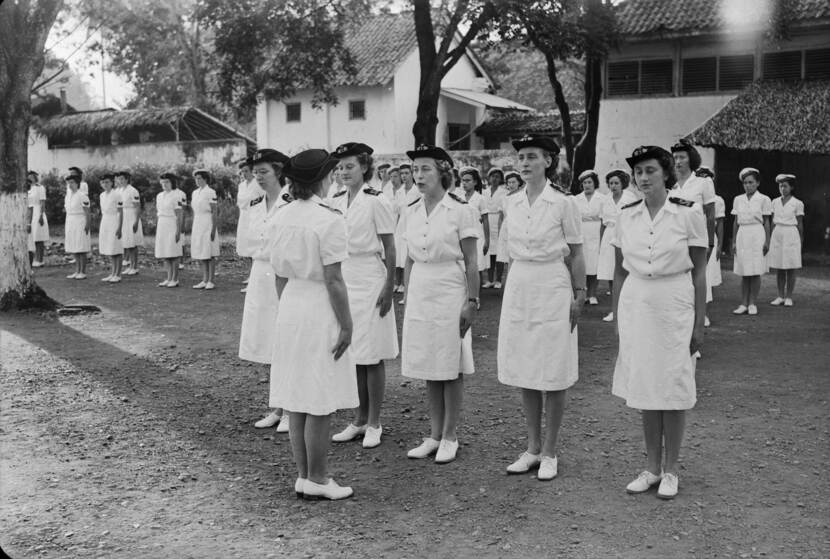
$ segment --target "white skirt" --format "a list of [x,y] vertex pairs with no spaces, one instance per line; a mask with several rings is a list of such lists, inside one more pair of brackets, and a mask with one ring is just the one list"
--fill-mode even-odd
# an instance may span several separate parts
[[124,249],[137,247],[143,245],[143,229],[141,220],[139,219],[137,231],[133,233],[133,225],[135,221],[137,213],[135,209],[123,209],[122,237],[121,242]]
[[496,252],[497,258],[497,262],[505,263],[509,263],[509,254],[507,246],[507,241],[506,236],[504,232],[504,227],[499,232]]
[[395,230],[394,237],[396,256],[396,268],[405,268],[408,252],[407,244],[403,236],[403,227],[402,223],[403,219],[402,217]]
[[499,254],[498,250],[499,234],[499,213],[488,213],[490,240],[488,256],[493,255],[497,256]]
[[251,271],[245,297],[239,345],[239,357],[245,360],[265,364],[270,364],[274,351],[275,327],[279,301],[276,288],[275,275],[273,269],[268,261],[253,259]]
[[714,239],[715,246],[712,251],[708,260],[706,270],[707,286],[714,287],[721,285],[722,281],[721,263],[716,253],[718,244],[717,235]]
[[603,233],[600,244],[596,273],[598,280],[613,281],[616,261],[615,247],[610,243],[615,231],[613,226],[611,227],[606,227]]
[[107,256],[122,255],[123,253],[122,241],[117,237],[118,225],[118,213],[113,214],[102,214],[99,230],[99,254]]
[[736,254],[733,267],[734,273],[741,276],[753,276],[762,275],[768,272],[766,257],[763,253],[763,245],[765,241],[765,231],[763,226],[759,223],[745,225],[739,225],[736,241]]
[[30,235],[33,242],[48,242],[50,239],[49,229],[47,217],[45,213],[43,213],[43,225],[39,225],[40,212],[36,209],[34,209],[31,221],[31,231]]
[[801,246],[801,240],[796,226],[790,225],[776,225],[771,235],[770,246],[767,256],[767,261],[769,268],[780,269],[798,269],[802,267]]
[[70,254],[87,253],[91,250],[90,234],[84,230],[86,225],[86,216],[83,214],[70,214],[66,216],[65,227],[65,252]]
[[274,335],[274,350],[271,363],[271,375],[269,407],[321,416],[328,415],[339,409],[350,409],[359,406],[356,373],[350,349],[335,362],[332,351],[338,339],[340,328],[333,310],[325,284],[321,281],[298,279],[289,279],[280,300]]
[[240,210],[238,218],[238,223],[236,233],[236,251],[239,256],[250,257],[253,255],[253,250],[251,246],[251,241],[249,237],[250,222],[247,210]]
[[478,270],[479,272],[487,270],[490,268],[489,252],[491,247],[488,247],[488,252],[486,255],[483,251],[484,247],[484,232],[483,225],[479,224],[479,237],[476,241],[478,253]]
[[181,236],[176,242],[177,220],[176,216],[159,216],[158,219],[155,240],[155,258],[176,258],[182,256],[182,249]]
[[590,276],[597,275],[597,271],[600,245],[600,221],[582,221],[583,247],[586,275]]
[[624,399],[629,407],[644,410],[690,410],[696,403],[695,369],[696,361],[691,355],[689,347],[695,320],[694,288],[690,272],[662,278],[644,279],[628,274],[620,292],[617,315],[619,336],[618,354],[613,376],[612,394]]
[[471,329],[461,338],[459,334],[460,313],[467,300],[467,284],[463,264],[457,261],[429,263],[415,262],[412,267],[409,284],[406,291],[406,304],[403,325],[401,371],[403,376],[424,380],[437,381],[455,380],[461,374],[473,374],[474,370]]
[[384,317],[380,317],[379,308],[377,302],[386,282],[386,269],[378,254],[351,256],[342,263],[342,274],[348,290],[349,305],[353,323],[353,331],[351,348],[354,364],[359,365],[374,365],[385,359],[396,359],[399,350],[394,309],[390,310]]
[[211,213],[194,213],[191,237],[191,258],[195,260],[207,260],[220,255],[220,247],[218,230],[212,242],[210,236],[212,226]]
[[578,342],[577,327],[571,332],[570,321],[570,311],[573,295],[570,273],[562,260],[543,262],[534,262],[517,260],[512,263],[505,287],[499,325],[497,352],[498,380],[503,384],[540,391],[556,391],[570,388],[578,379]]

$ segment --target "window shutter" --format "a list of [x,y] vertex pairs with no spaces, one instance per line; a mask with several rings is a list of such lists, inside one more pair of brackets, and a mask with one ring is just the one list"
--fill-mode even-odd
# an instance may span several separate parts
[[640,93],[645,94],[673,93],[673,64],[671,59],[663,60],[645,60],[641,62],[641,82]]
[[636,60],[626,62],[613,62],[607,64],[607,91],[609,96],[626,95],[634,95],[638,94],[639,64]]
[[719,79],[719,91],[742,89],[754,80],[754,55],[748,55],[723,56],[720,58]]
[[684,94],[688,93],[716,91],[717,86],[716,80],[717,74],[717,61],[716,57],[708,57],[706,58],[691,58],[683,60],[683,72],[682,81]]
[[805,52],[805,79],[809,80],[830,79],[830,48],[822,49],[809,50]]
[[801,51],[789,51],[785,52],[765,53],[763,60],[763,75],[764,79],[779,80],[801,80]]

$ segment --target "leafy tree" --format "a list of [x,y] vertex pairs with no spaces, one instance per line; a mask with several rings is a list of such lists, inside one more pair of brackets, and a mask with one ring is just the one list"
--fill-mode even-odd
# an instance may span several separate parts
[[0,105],[0,311],[35,306],[53,308],[56,304],[34,283],[27,253],[26,175],[28,160],[28,135],[31,118],[31,89],[44,64],[44,44],[62,5],[61,0],[19,0],[0,3],[0,97],[3,101]]
[[416,36],[418,44],[420,68],[419,96],[415,122],[413,128],[415,144],[434,144],[438,121],[437,112],[442,80],[450,70],[465,53],[471,42],[498,13],[493,1],[488,0],[481,2],[466,0],[457,0],[453,3],[446,0],[442,0],[435,10],[436,21],[430,0],[412,0]]

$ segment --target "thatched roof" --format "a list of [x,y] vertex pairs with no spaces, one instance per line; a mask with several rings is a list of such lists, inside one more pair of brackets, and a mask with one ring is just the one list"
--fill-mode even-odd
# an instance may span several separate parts
[[[483,123],[476,128],[475,132],[480,136],[511,137],[519,137],[525,134],[562,135],[560,114],[555,111],[543,113],[511,110],[504,111],[489,111]],[[575,133],[582,133],[584,129],[585,115],[584,111],[573,111],[571,115],[572,126]]]
[[48,138],[50,145],[70,145],[79,143],[108,144],[113,132],[122,138],[129,138],[144,133],[149,139],[145,142],[170,141],[193,141],[242,139],[252,147],[256,146],[254,140],[201,110],[191,107],[174,107],[165,109],[143,109],[116,111],[112,109],[80,112],[59,115],[43,120],[39,125],[39,129]]
[[709,147],[725,147],[743,150],[757,150],[830,155],[830,81],[806,81],[793,83],[777,82],[755,82],[700,127],[687,137],[696,144]]

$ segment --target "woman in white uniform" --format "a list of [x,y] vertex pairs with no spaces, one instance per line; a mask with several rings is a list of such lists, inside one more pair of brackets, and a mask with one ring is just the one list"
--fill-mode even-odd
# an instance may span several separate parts
[[641,146],[626,160],[632,168],[634,179],[645,199],[623,206],[615,227],[616,271],[614,286],[614,303],[618,324],[618,354],[613,376],[612,393],[624,399],[627,406],[641,410],[648,466],[626,488],[629,493],[643,493],[659,483],[657,497],[671,500],[678,492],[678,460],[685,427],[685,411],[692,408],[696,401],[695,374],[695,354],[702,344],[705,312],[706,254],[709,245],[704,214],[699,204],[677,197],[670,197],[667,187],[674,183],[674,163],[671,153],[657,146]]
[[706,221],[709,240],[709,253],[713,252],[716,243],[715,236],[715,198],[716,194],[713,180],[704,173],[700,175],[695,172],[701,167],[701,156],[695,147],[688,140],[682,139],[670,148],[674,159],[676,177],[677,181],[671,192],[671,196],[682,198],[700,204],[703,210]]
[[91,221],[90,202],[87,194],[79,191],[79,178],[75,175],[68,175],[65,179],[69,195],[66,201],[65,248],[66,253],[74,256],[76,269],[75,273],[68,275],[67,279],[86,279],[86,272],[87,255],[90,251],[91,246],[90,239]]
[[122,197],[123,209],[123,220],[121,234],[122,244],[126,265],[122,275],[138,275],[138,247],[143,244],[143,230],[141,216],[142,211],[140,194],[137,189],[130,184],[131,176],[130,171],[120,171],[115,174],[116,185]]
[[574,197],[574,201],[580,211],[582,219],[583,250],[587,280],[587,287],[586,302],[591,305],[598,305],[596,294],[598,282],[597,277],[597,272],[600,244],[601,212],[606,196],[598,191],[599,183],[598,174],[591,169],[581,173],[578,178],[582,191]]
[[468,166],[460,169],[459,174],[461,189],[457,194],[465,200],[474,217],[479,222],[479,237],[477,242],[478,250],[478,270],[480,274],[480,282],[482,286],[487,283],[487,271],[490,267],[490,237],[489,207],[486,200],[482,194],[483,184],[478,169]]
[[[405,289],[404,280],[404,274],[407,258],[407,244],[404,238],[406,227],[406,216],[409,205],[419,198],[420,194],[418,189],[414,187],[412,176],[412,166],[408,163],[404,163],[399,166],[401,179],[403,186],[398,192],[396,196],[396,202],[399,216],[395,232],[396,252],[396,266],[399,279],[399,293],[404,293]],[[400,305],[405,303],[405,297],[399,301]]]
[[181,233],[183,222],[183,208],[181,196],[172,188],[178,179],[175,174],[168,172],[160,175],[160,183],[163,189],[156,197],[157,223],[154,254],[156,258],[163,259],[166,272],[166,279],[159,283],[159,287],[175,288],[179,286],[178,278],[179,272],[178,263],[182,255]]
[[216,193],[209,185],[211,177],[207,170],[196,170],[193,174],[197,188],[191,193],[191,205],[194,214],[191,237],[191,258],[198,261],[202,274],[202,280],[192,288],[210,290],[215,288],[214,280],[215,272],[215,258],[220,255],[220,246],[217,228],[217,206],[218,202]]
[[279,306],[274,334],[274,350],[271,366],[270,406],[290,411],[290,437],[298,473],[295,488],[296,495],[311,499],[342,499],[353,495],[352,488],[339,486],[327,474],[327,454],[330,444],[329,427],[332,413],[339,409],[356,407],[359,403],[354,365],[348,350],[352,336],[352,322],[346,286],[341,273],[341,263],[348,258],[348,241],[345,220],[341,214],[325,205],[319,196],[328,189],[330,173],[339,162],[323,150],[305,150],[290,159],[282,172],[292,180],[293,201],[280,209],[275,217],[269,253],[276,277]]
[[731,213],[734,217],[732,248],[734,259],[733,269],[735,274],[742,276],[742,303],[732,312],[739,315],[744,314],[757,315],[758,311],[756,303],[760,287],[761,276],[768,272],[767,255],[770,243],[772,204],[770,198],[758,191],[760,184],[760,172],[754,168],[743,168],[738,175],[746,193],[735,197]]
[[[626,171],[621,169],[615,169],[606,174],[605,178],[609,193],[604,202],[601,211],[602,226],[600,232],[601,236],[600,249],[597,270],[597,279],[608,281],[609,285],[609,291],[613,291],[613,283],[615,267],[615,251],[611,241],[614,236],[614,229],[621,207],[637,200],[639,198],[629,190],[630,177]],[[612,322],[615,318],[612,310],[602,320],[606,322]]]
[[[258,183],[257,187],[265,193],[260,197],[250,200],[244,214],[248,222],[245,228],[246,246],[252,258],[250,277],[245,297],[239,347],[239,357],[244,360],[267,365],[271,364],[274,348],[274,330],[278,308],[278,298],[274,271],[271,265],[269,248],[275,217],[281,207],[293,201],[289,194],[283,192],[283,169],[289,158],[279,151],[267,148],[258,150],[247,163]],[[270,410],[266,416],[253,424],[257,428],[268,428],[277,425],[277,433],[287,433],[289,429],[288,416],[281,407]]]
[[[537,478],[542,481],[552,480],[558,475],[557,442],[564,411],[566,392],[578,379],[578,343],[576,326],[584,304],[586,275],[582,249],[581,215],[572,197],[561,187],[556,186],[548,179],[556,170],[559,148],[554,139],[544,136],[526,136],[512,143],[517,152],[517,166],[527,186],[508,195],[503,226],[511,262],[510,273],[505,288],[500,318],[497,353],[498,379],[503,384],[520,388],[528,435],[527,450],[506,468],[509,474],[521,474],[538,467]],[[543,410],[546,419],[543,433]]]
[[27,180],[29,187],[27,198],[29,213],[29,228],[28,251],[32,256],[31,264],[33,268],[42,267],[44,263],[45,245],[50,239],[48,222],[46,214],[46,188],[39,183],[39,175],[33,171],[28,171]]
[[776,178],[781,196],[772,201],[772,231],[768,256],[768,264],[770,268],[777,270],[777,283],[778,295],[770,304],[775,305],[793,306],[792,296],[796,279],[796,270],[801,268],[802,264],[801,253],[803,241],[803,219],[805,214],[803,202],[792,196],[796,185],[796,176],[791,174],[778,174]]
[[374,448],[381,444],[382,427],[380,420],[386,382],[385,360],[396,358],[399,352],[395,315],[391,312],[395,271],[394,212],[385,195],[367,185],[373,174],[372,148],[364,143],[350,142],[338,146],[333,155],[339,162],[338,167],[345,189],[327,202],[345,217],[348,235],[348,258],[342,265],[342,275],[347,287],[353,326],[351,353],[356,370],[359,404],[352,422],[343,430],[333,436],[332,441],[339,442],[350,441],[362,435],[363,448]]
[[504,264],[498,260],[498,246],[499,230],[502,219],[501,210],[507,191],[504,187],[505,179],[504,171],[499,167],[492,167],[488,170],[487,179],[489,188],[485,188],[482,193],[484,197],[488,211],[489,239],[489,249],[488,253],[489,263],[488,280],[482,283],[481,288],[490,288],[501,289]]
[[[723,248],[723,242],[725,211],[725,200],[715,193],[714,202],[714,246],[707,260],[707,272],[706,277],[707,281],[706,292],[707,314],[704,320],[704,326],[709,327],[711,323],[708,316],[708,309],[709,303],[713,302],[713,288],[722,284],[722,276],[720,264],[720,258]],[[705,166],[701,166],[694,171],[696,176],[710,179],[714,183],[715,176],[713,171],[709,168]],[[677,157],[675,153],[675,161],[677,161]]]
[[503,225],[508,195],[523,187],[524,183],[519,172],[514,171],[510,171],[505,174],[505,192],[499,207],[499,218],[498,229],[499,231],[497,249],[497,262],[501,264],[501,271],[498,277],[498,281],[493,286],[499,289],[506,284],[506,280],[508,275],[510,258],[508,253]]
[[[253,249],[248,233],[250,218],[248,214],[252,201],[261,198],[264,194],[252,172],[251,161],[247,159],[238,163],[240,181],[238,186],[236,203],[239,209],[239,213],[236,234],[236,246],[237,254],[247,260],[251,258]],[[243,281],[246,285],[250,279],[250,267],[248,277]],[[246,292],[246,288],[242,287],[241,292]]]
[[480,230],[475,218],[462,199],[447,192],[453,181],[451,157],[443,149],[432,146],[421,146],[406,153],[412,160],[413,175],[421,196],[407,207],[405,236],[408,250],[406,269],[406,303],[403,326],[401,372],[404,376],[426,381],[429,404],[430,436],[406,455],[410,458],[419,459],[435,454],[436,463],[446,463],[455,460],[458,448],[457,425],[462,405],[464,376],[474,373],[470,326],[478,302],[479,276],[477,268],[477,240]]
[[121,281],[123,248],[121,240],[123,221],[123,203],[121,194],[114,189],[114,174],[103,174],[100,180],[102,191],[99,197],[99,203],[101,211],[101,221],[99,227],[99,254],[109,257],[111,264],[111,273],[100,281],[104,282],[117,283]]

